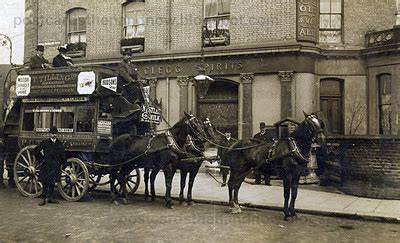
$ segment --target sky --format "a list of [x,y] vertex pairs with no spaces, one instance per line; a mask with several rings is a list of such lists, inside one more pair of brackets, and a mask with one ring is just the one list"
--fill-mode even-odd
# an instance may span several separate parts
[[17,64],[23,64],[24,48],[24,24],[23,24],[25,0],[0,0],[0,64],[10,64],[10,50],[7,42],[7,46],[2,46],[3,39],[1,34],[6,35],[11,39],[12,43],[12,63]]

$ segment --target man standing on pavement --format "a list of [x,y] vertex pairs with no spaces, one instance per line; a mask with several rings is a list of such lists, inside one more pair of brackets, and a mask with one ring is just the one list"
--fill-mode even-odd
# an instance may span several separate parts
[[[218,156],[220,157],[221,165],[222,166],[229,166],[227,159],[225,155],[228,149],[236,140],[231,138],[231,134],[230,132],[226,132],[222,137],[222,141],[220,141],[220,147],[218,147]],[[228,173],[229,173],[229,169],[227,168],[221,168],[220,171],[222,175],[222,182],[221,187],[222,187],[226,186],[226,182]]]
[[[255,134],[253,138],[267,143],[273,142],[276,139],[274,134],[272,132],[267,130],[267,127],[265,122],[260,122],[260,132],[256,134]],[[265,164],[266,165],[261,165],[258,169],[254,171],[255,175],[255,183],[257,184],[261,184],[261,176],[263,173],[264,177],[265,185],[271,185],[270,182],[270,172],[269,165]]]
[[39,203],[39,207],[40,206],[46,205],[46,199],[48,203],[59,203],[53,197],[55,183],[60,180],[61,174],[61,165],[67,162],[63,143],[57,138],[58,129],[54,125],[50,129],[50,138],[43,141],[34,149],[34,154],[38,161],[42,163],[41,169],[39,175],[39,179],[43,185],[43,200]]

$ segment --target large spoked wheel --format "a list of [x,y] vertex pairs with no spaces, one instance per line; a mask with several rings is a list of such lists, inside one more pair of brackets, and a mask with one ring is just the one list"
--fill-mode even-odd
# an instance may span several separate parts
[[77,201],[81,199],[88,190],[89,186],[89,174],[88,170],[86,166],[80,159],[76,158],[69,158],[66,165],[63,165],[61,172],[61,179],[58,185],[59,192],[64,199],[68,201]]
[[24,196],[33,197],[39,197],[42,193],[43,187],[41,182],[39,182],[38,178],[40,170],[41,164],[38,162],[33,154],[33,150],[37,145],[30,145],[20,150],[15,159],[14,164],[14,180],[16,185],[18,189]]
[[[129,175],[125,177],[126,186],[127,188],[128,194],[132,195],[135,193],[139,186],[141,175],[140,176],[140,171],[137,167],[137,169],[134,169]],[[120,184],[117,179],[115,183],[116,192],[122,195],[122,189]]]

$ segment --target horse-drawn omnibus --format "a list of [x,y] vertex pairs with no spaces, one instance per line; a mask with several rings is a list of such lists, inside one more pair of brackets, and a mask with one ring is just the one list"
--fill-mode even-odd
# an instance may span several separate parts
[[[151,124],[158,124],[160,120],[159,110],[149,104],[149,87],[141,85],[141,90],[144,95],[142,104],[131,103],[128,97],[124,97],[117,71],[103,67],[76,67],[67,68],[20,71],[16,80],[6,85],[8,92],[4,120],[4,132],[8,162],[14,161],[13,168],[14,180],[19,191],[25,196],[36,197],[42,193],[42,185],[38,180],[40,165],[33,156],[32,149],[41,141],[48,137],[49,128],[54,125],[58,127],[59,137],[65,144],[68,160],[67,165],[63,165],[61,179],[57,186],[62,197],[69,201],[78,201],[90,189],[103,183],[102,176],[109,173],[108,161],[108,148],[114,137],[128,132],[135,131],[139,134],[144,134],[151,131]],[[126,179],[131,193],[137,190],[140,179],[140,171],[136,168]]]

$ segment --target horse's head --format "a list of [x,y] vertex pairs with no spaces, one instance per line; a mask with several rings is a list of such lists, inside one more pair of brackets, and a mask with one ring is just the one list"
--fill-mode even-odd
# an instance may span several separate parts
[[187,126],[187,128],[188,134],[195,138],[201,140],[199,141],[204,141],[207,137],[207,135],[204,129],[203,125],[193,114],[189,114],[185,112],[184,111],[185,117],[185,123]]
[[208,139],[214,139],[215,137],[215,131],[213,126],[209,118],[207,117],[206,117],[203,122],[203,125],[207,140]]
[[308,114],[303,111],[305,118],[304,122],[306,125],[308,129],[308,131],[312,137],[313,141],[320,144],[325,142],[325,137],[324,130],[325,126],[323,121],[314,113]]

